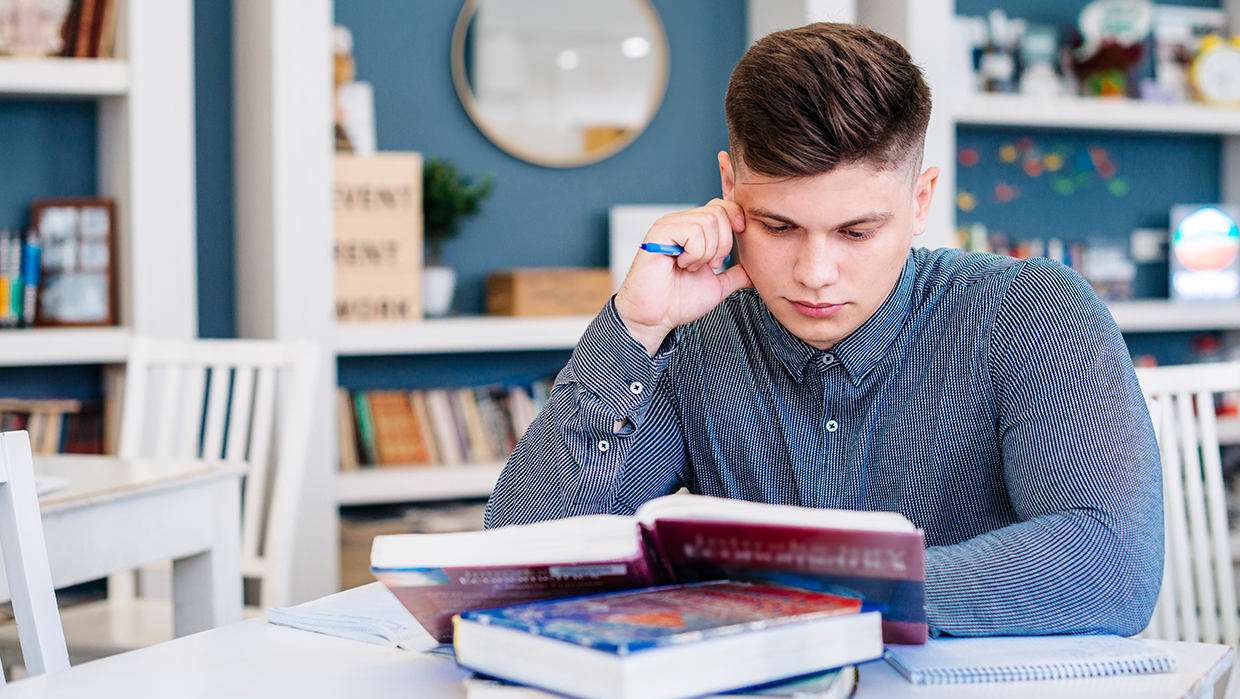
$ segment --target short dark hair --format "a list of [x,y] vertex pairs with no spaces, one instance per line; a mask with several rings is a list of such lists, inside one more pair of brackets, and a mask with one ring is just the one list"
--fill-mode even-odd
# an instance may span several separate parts
[[819,23],[767,35],[744,54],[732,74],[724,103],[731,154],[750,171],[770,177],[800,177],[824,173],[840,167],[867,164],[887,171],[909,166],[919,170],[931,108],[930,90],[920,70],[900,43],[867,28],[851,24]]

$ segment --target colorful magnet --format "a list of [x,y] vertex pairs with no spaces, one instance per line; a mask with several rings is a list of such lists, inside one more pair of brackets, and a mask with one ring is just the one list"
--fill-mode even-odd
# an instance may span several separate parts
[[1028,154],[1034,145],[1032,139],[1026,137],[1018,139],[1015,145],[1018,152],[1022,155]]
[[1007,163],[1014,163],[1018,156],[1018,152],[1015,146],[1010,144],[1004,144],[999,151],[999,155],[1002,162]]
[[960,151],[958,157],[960,165],[967,167],[971,167],[978,164],[980,160],[980,156],[978,152],[975,148],[965,148]]
[[1044,166],[1041,160],[1034,158],[1036,159],[1029,159],[1024,161],[1023,168],[1026,174],[1031,177],[1038,177],[1043,173]]
[[976,208],[978,202],[975,196],[965,191],[960,191],[957,196],[957,204],[959,209],[966,212],[969,212]]
[[1053,189],[1059,194],[1065,196],[1073,194],[1076,188],[1072,178],[1068,177],[1057,177],[1052,184]]
[[1016,187],[1001,182],[996,184],[994,191],[996,199],[1000,202],[1006,203],[1012,201],[1020,195]]
[[1045,156],[1042,161],[1044,167],[1046,171],[1055,172],[1059,171],[1064,165],[1064,158],[1059,152],[1054,152]]
[[1123,178],[1115,178],[1108,181],[1108,189],[1115,197],[1124,197],[1130,190],[1130,186]]

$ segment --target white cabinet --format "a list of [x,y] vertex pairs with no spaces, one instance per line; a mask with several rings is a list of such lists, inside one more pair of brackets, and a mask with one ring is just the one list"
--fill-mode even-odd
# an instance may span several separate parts
[[193,6],[191,0],[122,0],[116,59],[0,58],[0,99],[94,98],[98,106],[98,193],[117,198],[117,262],[120,326],[103,328],[0,330],[0,366],[121,362],[126,356],[130,333],[168,337],[193,338],[197,333],[196,231],[193,68]]

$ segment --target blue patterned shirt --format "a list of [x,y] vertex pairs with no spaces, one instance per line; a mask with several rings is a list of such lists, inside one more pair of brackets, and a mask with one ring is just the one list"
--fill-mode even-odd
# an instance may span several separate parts
[[556,381],[548,403],[515,450],[489,502],[487,527],[591,513],[631,514],[644,501],[685,487],[694,493],[782,504],[901,512],[926,533],[926,612],[933,634],[974,635],[1140,632],[1148,622],[1161,584],[1164,551],[1160,460],[1152,426],[1124,341],[1106,307],[1084,280],[1060,263],[916,248],[892,293],[864,325],[826,352],[812,348],[784,329],[752,288],[738,291],[705,316],[672,332],[654,358],[629,334],[610,303],[592,323]]

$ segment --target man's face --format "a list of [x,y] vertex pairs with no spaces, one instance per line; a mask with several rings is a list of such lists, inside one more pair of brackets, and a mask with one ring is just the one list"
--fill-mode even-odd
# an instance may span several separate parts
[[911,175],[903,170],[885,171],[862,165],[796,179],[778,179],[760,176],[732,163],[727,153],[719,153],[724,198],[737,202],[746,213],[746,229],[735,237],[742,264],[768,309],[789,331],[812,347],[825,350],[847,337],[869,319],[890,294],[900,276],[914,236],[924,232],[938,169],[930,168],[910,183]]

